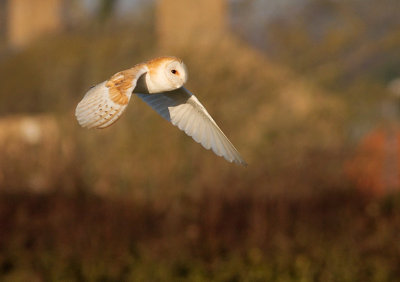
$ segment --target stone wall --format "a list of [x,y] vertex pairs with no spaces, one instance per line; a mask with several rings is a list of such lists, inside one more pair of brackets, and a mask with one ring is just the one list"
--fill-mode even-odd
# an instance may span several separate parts
[[160,0],[157,6],[157,21],[156,26],[160,42],[160,46],[167,48],[173,48],[181,46],[193,41],[202,41],[206,40],[210,37],[216,38],[218,34],[225,33],[228,19],[227,6],[226,0]]
[[9,0],[7,6],[7,40],[10,45],[14,47],[22,47],[33,40],[45,34],[58,31],[61,29],[62,25],[62,0]]

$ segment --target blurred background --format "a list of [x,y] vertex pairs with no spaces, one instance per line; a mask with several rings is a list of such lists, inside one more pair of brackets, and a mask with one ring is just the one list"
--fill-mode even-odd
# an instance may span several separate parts
[[[400,4],[398,0],[179,0],[137,1],[117,0],[0,0],[0,281],[394,281],[400,277],[400,122]],[[104,130],[87,130],[79,127],[74,116],[75,107],[89,87],[107,79],[116,72],[160,55],[172,55],[183,58],[191,74],[187,85],[203,103],[249,164],[247,168],[228,163],[205,149],[160,117],[139,99],[134,99],[118,124]]]

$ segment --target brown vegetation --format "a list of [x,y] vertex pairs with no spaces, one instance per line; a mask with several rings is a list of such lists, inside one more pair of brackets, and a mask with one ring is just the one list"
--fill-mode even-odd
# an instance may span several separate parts
[[394,281],[399,275],[399,245],[395,244],[400,226],[400,207],[398,197],[380,202],[372,201],[353,193],[327,193],[323,196],[313,197],[299,201],[282,198],[277,199],[255,196],[249,192],[234,193],[209,191],[199,196],[190,195],[178,197],[171,201],[153,198],[146,201],[118,200],[99,198],[83,194],[71,197],[56,194],[44,196],[20,195],[2,195],[0,202],[0,276],[3,281],[166,281],[310,281]]

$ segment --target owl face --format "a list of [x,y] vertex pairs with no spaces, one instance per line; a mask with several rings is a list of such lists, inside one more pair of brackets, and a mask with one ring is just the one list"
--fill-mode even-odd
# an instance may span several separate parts
[[146,77],[146,82],[149,93],[157,93],[165,91],[171,91],[177,89],[181,87],[186,83],[188,76],[187,72],[186,67],[182,61],[176,58],[170,57],[166,57],[148,63],[149,71],[148,75]]
[[182,87],[185,82],[186,84],[187,78],[187,71],[186,67],[183,62],[175,60],[174,60],[170,62],[168,62],[165,66],[165,75],[170,84],[173,89],[176,89]]

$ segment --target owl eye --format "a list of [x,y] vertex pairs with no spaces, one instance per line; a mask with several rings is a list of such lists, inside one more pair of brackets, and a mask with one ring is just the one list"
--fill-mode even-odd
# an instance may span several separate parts
[[172,74],[177,74],[178,72],[178,71],[174,69],[172,70],[171,71]]

